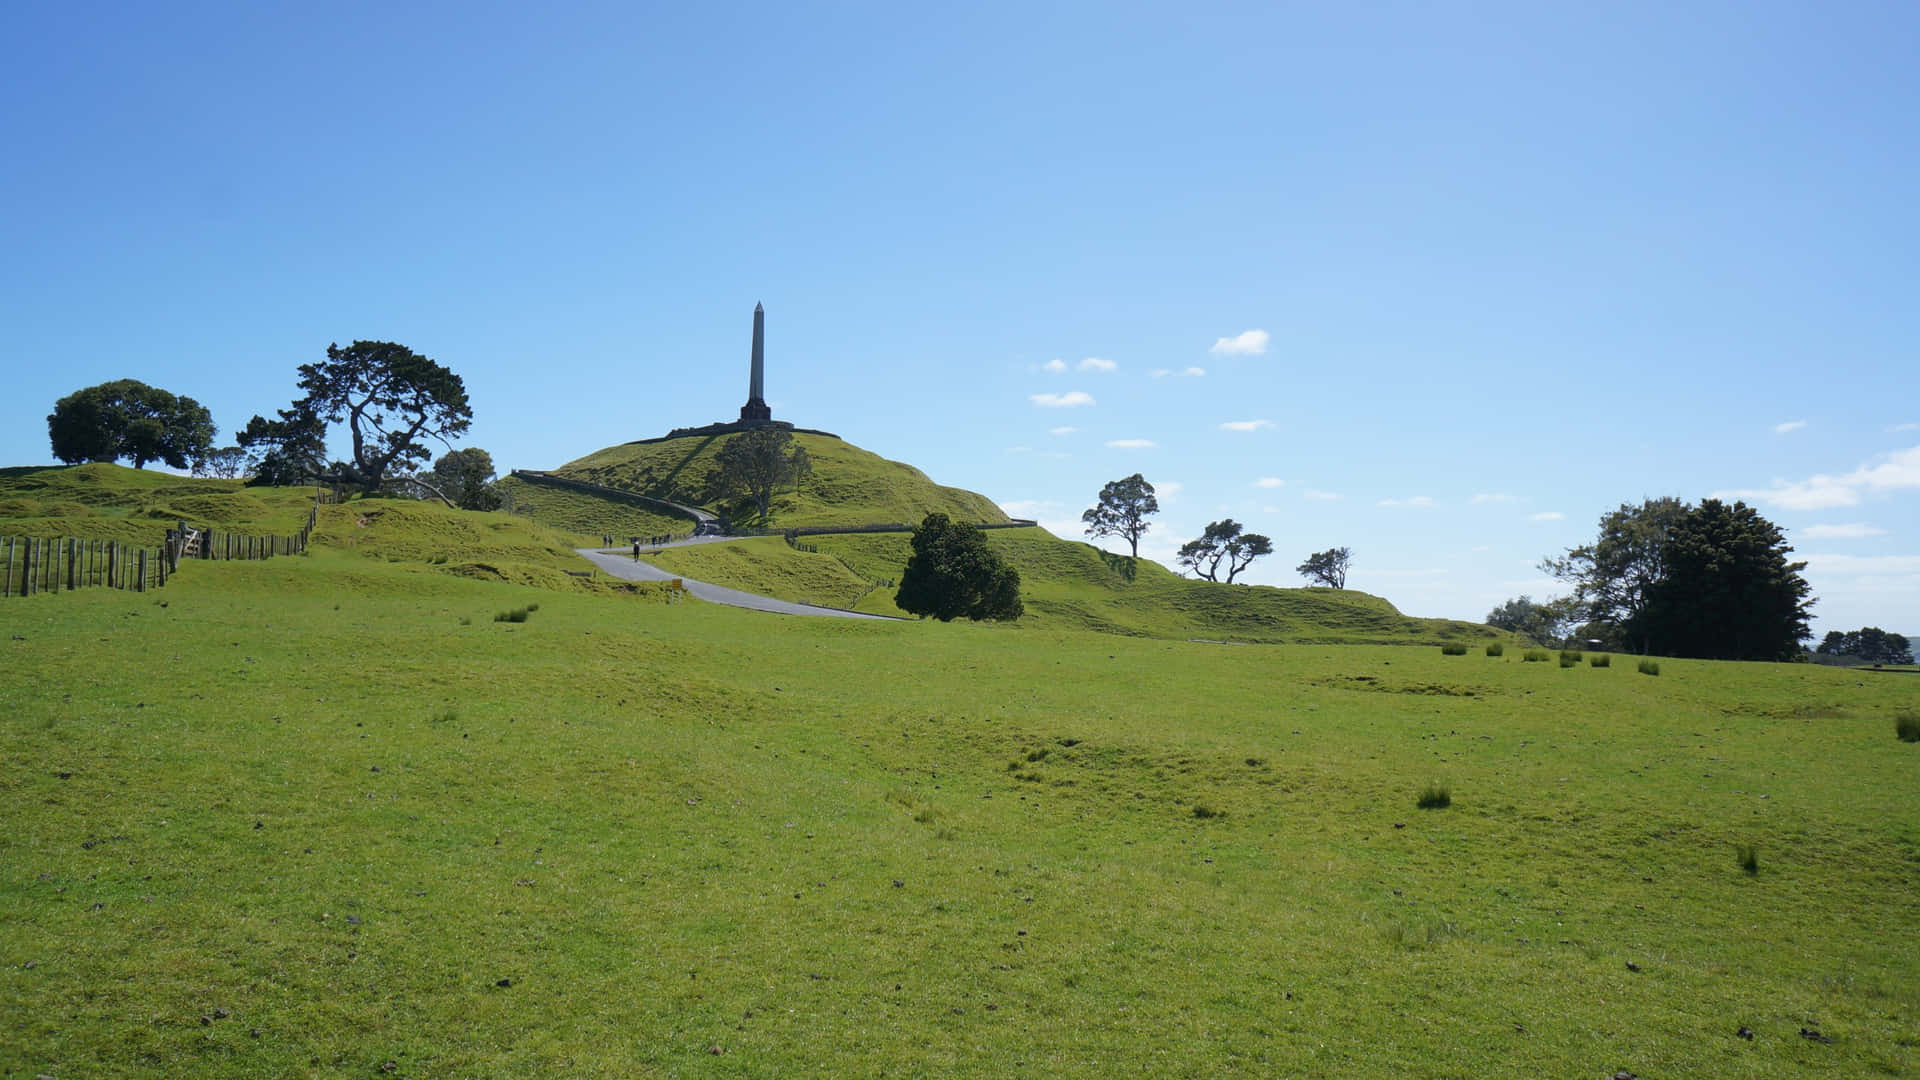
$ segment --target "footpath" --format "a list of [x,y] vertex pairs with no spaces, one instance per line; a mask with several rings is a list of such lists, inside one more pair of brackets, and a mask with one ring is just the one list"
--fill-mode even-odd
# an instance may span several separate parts
[[[575,550],[609,575],[625,580],[644,581],[668,581],[678,578],[686,590],[703,601],[748,609],[781,614],[875,620],[903,621],[895,617],[789,602],[694,580],[670,573],[625,553],[614,553],[588,548]],[[700,537],[683,543],[713,542],[728,539],[720,537]]]

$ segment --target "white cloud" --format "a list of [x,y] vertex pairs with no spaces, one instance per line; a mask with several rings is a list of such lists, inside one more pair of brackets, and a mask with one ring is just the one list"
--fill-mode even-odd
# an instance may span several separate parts
[[1520,501],[1518,496],[1502,493],[1479,493],[1471,497],[1470,503],[1475,505],[1499,503],[1510,503]]
[[1304,493],[1305,497],[1309,499],[1321,501],[1338,501],[1343,497],[1338,494],[1316,489],[1307,489]]
[[1050,434],[1056,436],[1064,436],[1076,433],[1081,429],[1071,426],[1060,426],[1049,429]]
[[1886,430],[1890,432],[1908,432],[1920,430],[1920,423],[1911,422],[1889,426]]
[[1170,499],[1179,497],[1184,490],[1184,483],[1177,481],[1165,481],[1154,485],[1156,496]]
[[1430,507],[1434,505],[1434,500],[1427,496],[1416,496],[1403,500],[1390,498],[1381,500],[1376,505],[1383,507]]
[[1274,477],[1263,477],[1258,479],[1254,482],[1254,486],[1267,489],[1279,488],[1285,486],[1285,482],[1282,478]]
[[1273,421],[1265,419],[1223,422],[1219,426],[1221,430],[1240,432],[1249,432],[1274,427]]
[[1849,523],[1847,524],[1820,524],[1794,530],[1796,537],[1808,539],[1859,539],[1887,535],[1887,530],[1862,523]]
[[1565,514],[1557,511],[1544,511],[1530,515],[1529,520],[1542,522],[1549,521],[1559,521],[1565,519]]
[[1049,392],[1030,395],[1030,400],[1033,404],[1044,407],[1057,408],[1088,406],[1094,405],[1096,400],[1090,395],[1080,391],[1072,391],[1064,393]]
[[1804,556],[1811,570],[1826,574],[1920,574],[1920,556],[1860,556],[1811,554]]
[[1920,445],[1883,455],[1877,463],[1861,466],[1849,473],[1838,476],[1819,474],[1802,481],[1776,480],[1773,487],[1766,489],[1736,489],[1712,494],[1714,498],[1751,500],[1794,510],[1817,510],[1858,505],[1863,492],[1881,492],[1920,488]]
[[1042,370],[1055,373],[1063,373],[1069,370],[1067,364],[1059,358],[1055,358],[1042,365]]
[[1088,357],[1081,360],[1077,366],[1078,370],[1084,372],[1092,371],[1101,372],[1111,372],[1117,369],[1117,362],[1097,357]]
[[1260,355],[1266,352],[1270,337],[1266,331],[1259,329],[1250,329],[1233,338],[1220,337],[1209,350],[1215,355]]
[[1775,424],[1772,430],[1776,434],[1787,434],[1801,429],[1807,427],[1807,421],[1803,420],[1796,420]]
[[999,503],[1000,509],[1010,517],[1029,519],[1037,519],[1046,515],[1060,512],[1062,508],[1057,503],[1046,500],[1015,500]]
[[1186,377],[1204,377],[1206,373],[1205,369],[1197,366],[1190,366],[1176,372],[1166,368],[1154,369],[1149,373],[1152,378],[1162,378],[1171,376]]
[[1111,448],[1134,449],[1154,448],[1158,445],[1152,440],[1140,438],[1130,438],[1126,439],[1108,440],[1105,445]]

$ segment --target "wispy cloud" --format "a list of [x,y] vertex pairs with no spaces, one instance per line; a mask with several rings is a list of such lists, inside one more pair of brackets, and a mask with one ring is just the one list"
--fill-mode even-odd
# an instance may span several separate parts
[[1430,507],[1435,505],[1434,500],[1430,497],[1422,495],[1408,498],[1403,500],[1391,498],[1380,500],[1377,505],[1383,507]]
[[1164,481],[1154,485],[1156,497],[1172,499],[1179,497],[1184,490],[1184,483],[1177,481]]
[[1285,483],[1284,479],[1276,477],[1262,477],[1253,482],[1255,487],[1270,489],[1285,487]]
[[1811,570],[1835,575],[1850,574],[1920,574],[1920,556],[1909,555],[1877,556],[1861,556],[1818,554],[1811,554],[1804,556]]
[[1470,503],[1476,505],[1510,503],[1520,501],[1520,497],[1515,495],[1503,493],[1479,493],[1471,496]]
[[1266,419],[1259,419],[1255,420],[1222,422],[1218,427],[1222,430],[1240,432],[1250,432],[1273,427],[1273,422]]
[[1210,349],[1212,354],[1229,356],[1246,355],[1260,355],[1266,352],[1270,337],[1266,331],[1259,329],[1250,329],[1234,337],[1223,337],[1218,339]]
[[1108,440],[1105,445],[1110,448],[1135,449],[1153,448],[1158,445],[1153,440],[1141,438]]
[[1319,501],[1338,501],[1343,497],[1339,494],[1317,489],[1308,489],[1303,493],[1306,498]]
[[1049,433],[1054,436],[1064,436],[1076,433],[1081,429],[1071,426],[1059,426],[1049,429]]
[[1847,523],[1845,524],[1818,524],[1794,530],[1795,537],[1809,539],[1861,539],[1887,535],[1887,530],[1863,523]]
[[1117,362],[1097,357],[1088,357],[1081,360],[1077,366],[1078,370],[1084,372],[1111,372],[1117,369]]
[[1190,366],[1178,371],[1164,368],[1154,369],[1149,373],[1152,378],[1163,378],[1171,376],[1186,377],[1203,377],[1207,374],[1205,369],[1197,366]]
[[1886,431],[1895,433],[1916,431],[1920,431],[1920,422],[1909,422],[1889,426]]
[[1058,373],[1066,373],[1069,369],[1068,365],[1061,359],[1055,358],[1041,365],[1041,369],[1049,372]]
[[1565,514],[1557,511],[1544,511],[1530,515],[1529,520],[1538,522],[1559,521],[1565,519]]
[[1061,408],[1091,406],[1095,404],[1094,397],[1084,392],[1076,391],[1061,393],[1048,392],[1030,395],[1030,401],[1035,405],[1052,408]]
[[1793,510],[1819,510],[1858,505],[1864,492],[1883,492],[1920,488],[1920,445],[1884,455],[1875,463],[1862,465],[1851,472],[1837,476],[1819,474],[1800,481],[1777,480],[1770,489],[1734,489],[1713,493],[1714,498],[1750,500]]
[[1775,424],[1772,429],[1775,434],[1787,434],[1807,427],[1807,420],[1794,420]]

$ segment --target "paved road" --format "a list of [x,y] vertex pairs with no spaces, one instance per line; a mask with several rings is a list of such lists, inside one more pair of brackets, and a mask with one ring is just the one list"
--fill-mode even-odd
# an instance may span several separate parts
[[608,554],[595,549],[575,549],[607,574],[627,580],[646,581],[667,581],[679,577],[684,587],[694,596],[705,601],[755,610],[784,614],[829,617],[890,620],[894,617],[788,602],[702,582],[669,573],[643,561],[634,560],[630,554]]

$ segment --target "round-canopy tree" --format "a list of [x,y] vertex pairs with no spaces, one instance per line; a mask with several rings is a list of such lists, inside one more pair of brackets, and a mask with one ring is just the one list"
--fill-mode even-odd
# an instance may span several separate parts
[[948,621],[961,616],[974,620],[1011,621],[1023,614],[1018,572],[1006,564],[988,544],[983,531],[969,524],[953,522],[943,513],[928,514],[911,539],[912,553],[903,572],[894,602],[904,611]]
[[175,469],[184,469],[211,449],[215,427],[207,409],[194,400],[127,378],[79,390],[57,401],[48,422],[53,454],[64,463],[105,462],[130,459],[137,470],[155,459]]

